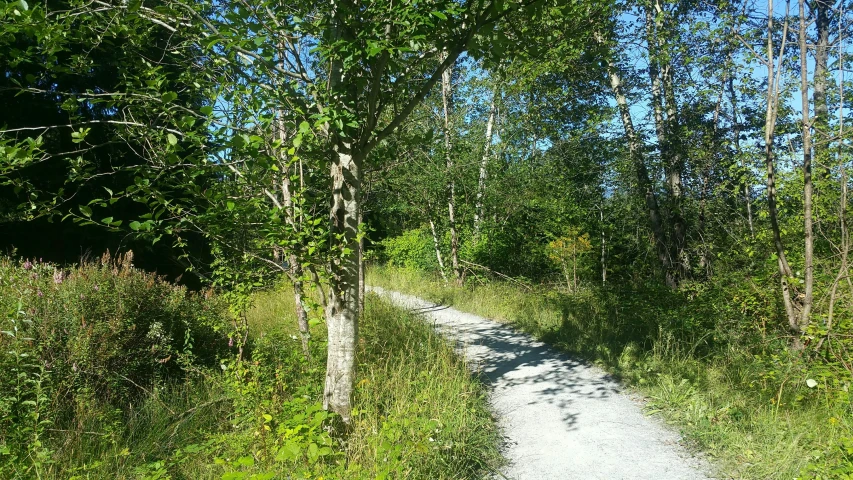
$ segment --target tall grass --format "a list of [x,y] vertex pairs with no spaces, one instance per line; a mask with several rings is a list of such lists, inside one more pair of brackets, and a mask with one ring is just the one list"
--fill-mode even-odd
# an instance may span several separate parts
[[[478,478],[497,467],[501,459],[498,449],[498,434],[488,408],[485,387],[468,372],[464,362],[447,342],[436,334],[427,323],[373,295],[369,295],[361,322],[353,425],[344,443],[347,464],[346,475],[355,478],[401,478],[446,479]],[[250,328],[259,336],[284,335],[291,339],[294,349],[298,343],[291,295],[269,292],[256,296],[254,308],[249,312]],[[309,364],[322,365],[324,327],[319,324],[312,333],[315,354]],[[309,368],[319,385],[323,370]]]
[[57,266],[0,259],[0,290],[7,317],[0,342],[3,349],[0,400],[0,479],[123,479],[422,478],[453,479],[479,478],[499,464],[498,436],[485,399],[485,389],[469,372],[450,346],[418,318],[371,296],[362,319],[354,419],[350,426],[342,426],[321,408],[325,363],[325,332],[322,323],[313,327],[310,358],[304,358],[290,291],[272,290],[254,295],[252,308],[246,313],[250,336],[239,360],[233,321],[216,295],[195,296],[129,266],[129,261],[85,265],[59,273]]
[[[542,287],[527,287],[504,282],[470,283],[461,288],[448,285],[429,273],[378,266],[368,271],[368,283],[416,295],[511,324],[561,349],[595,361],[646,396],[647,412],[660,415],[684,433],[689,442],[712,458],[723,478],[766,479],[820,478],[831,479],[853,478],[853,409],[847,385],[837,385],[836,376],[825,375],[820,368],[798,358],[785,348],[784,340],[776,338],[768,324],[775,320],[772,301],[759,290],[748,296],[722,287],[688,287],[682,292],[585,288],[573,295]],[[818,384],[810,389],[805,380],[818,378]]]

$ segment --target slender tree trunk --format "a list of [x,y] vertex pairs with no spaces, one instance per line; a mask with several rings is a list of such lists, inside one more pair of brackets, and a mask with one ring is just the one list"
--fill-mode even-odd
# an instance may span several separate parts
[[606,284],[607,275],[606,254],[606,248],[605,233],[603,215],[603,208],[600,207],[600,211],[601,245],[601,256],[600,254],[601,271],[602,285]]
[[452,269],[457,284],[461,285],[463,281],[458,255],[459,241],[455,215],[455,171],[452,150],[451,111],[452,113],[452,68],[447,68],[442,74],[441,86],[443,109],[443,123],[445,150],[446,169],[448,177],[448,221],[451,238],[451,247],[450,252]]
[[667,182],[671,197],[671,219],[673,227],[673,238],[674,256],[678,265],[678,273],[683,279],[690,276],[690,261],[686,241],[686,223],[683,211],[683,194],[682,177],[684,168],[680,137],[681,135],[674,89],[674,83],[672,73],[672,65],[667,64],[663,71],[663,87],[667,113],[666,137],[668,157],[667,161],[668,167]]
[[[576,265],[577,267],[576,248],[576,243],[573,242],[572,256],[573,268],[573,285],[574,291],[577,291],[578,286],[577,279],[577,270]],[[577,239],[574,239],[576,242]]]
[[480,165],[479,177],[474,220],[474,235],[476,239],[479,235],[483,216],[483,207],[488,169],[487,170],[491,144],[493,140],[493,127],[495,119],[496,109],[496,98],[498,94],[496,89],[491,102],[489,115],[486,126],[485,142],[483,154]]
[[[343,251],[331,262],[330,289],[326,317],[328,336],[328,352],[324,396],[324,408],[339,414],[345,423],[350,423],[351,399],[355,369],[355,358],[358,333],[359,303],[359,265],[360,251],[358,238],[358,217],[360,209],[360,189],[362,177],[362,159],[360,153],[351,151],[351,142],[340,138],[335,141],[335,154],[331,165],[332,193],[332,204],[330,212],[330,238],[339,239],[335,246]],[[345,248],[350,253],[342,253]]]
[[441,253],[439,237],[438,237],[436,228],[435,223],[431,215],[428,215],[429,219],[429,224],[433,241],[436,257],[441,275],[444,281],[447,282],[446,267]]
[[[734,88],[733,76],[729,75],[727,83],[730,100],[732,107],[732,132],[736,156],[741,163],[743,171],[747,171],[740,143],[740,130],[739,113],[737,105],[737,99]],[[746,175],[743,182],[743,194],[746,207],[748,225],[750,232],[751,238],[755,237],[752,209],[752,202],[751,183],[750,185],[748,174],[744,174]]]
[[829,107],[826,94],[828,85],[828,62],[830,49],[829,42],[829,31],[830,27],[829,12],[833,7],[824,0],[816,0],[810,5],[814,13],[817,38],[817,43],[815,47],[815,60],[813,86],[814,116],[814,136],[813,146],[815,162],[829,174],[829,144],[832,136],[829,130]]
[[[848,190],[848,176],[843,151],[844,145],[843,141],[844,121],[844,68],[843,55],[839,55],[839,66],[840,76],[839,89],[838,132],[837,161],[839,166],[841,187],[839,207],[839,222],[841,236],[840,245],[841,259],[839,268],[830,292],[827,316],[825,325],[826,329],[826,335],[819,342],[816,349],[820,350],[824,343],[831,336],[834,322],[834,307],[837,300],[837,290],[840,282],[843,278],[850,279],[848,261],[850,246],[850,239],[846,221]],[[844,38],[841,24],[839,24],[839,50],[843,52]],[[843,9],[840,17],[843,18]]]
[[[767,55],[768,77],[767,105],[765,119],[765,141],[764,150],[766,173],[766,192],[768,204],[768,214],[770,219],[773,242],[777,257],[777,262],[784,305],[789,326],[798,324],[799,316],[799,310],[796,304],[796,292],[792,292],[792,288],[788,280],[794,275],[787,260],[779,226],[776,193],[774,139],[779,99],[779,72],[774,72],[775,65],[773,41],[773,0],[768,0],[768,18]],[[781,70],[784,53],[788,27],[788,15],[786,10],[786,16],[779,56],[780,60],[779,70]]]
[[[301,339],[303,354],[306,360],[310,360],[310,332],[306,309],[303,302],[304,291],[303,272],[298,258],[295,251],[291,248],[288,257],[289,276],[292,284],[296,317]],[[280,164],[281,168],[280,184],[282,201],[282,206],[286,224],[295,232],[300,226],[296,214],[293,197],[293,187],[291,183],[288,159],[283,153]],[[278,136],[282,145],[286,144],[286,134],[283,119],[283,112],[278,113]]]
[[646,32],[649,51],[649,74],[651,86],[656,135],[658,139],[659,150],[664,168],[669,199],[668,203],[672,228],[672,250],[670,263],[675,262],[676,283],[680,277],[686,276],[689,270],[689,261],[686,250],[686,227],[682,210],[682,177],[683,163],[678,146],[678,129],[677,112],[672,73],[672,67],[669,63],[661,65],[660,59],[663,53],[660,37],[661,21],[651,5],[646,5]]
[[300,334],[303,354],[307,361],[311,358],[309,345],[310,341],[310,333],[307,313],[303,303],[304,291],[304,284],[302,278],[303,273],[296,255],[291,254],[289,259],[293,281],[293,291],[298,327]]
[[[364,237],[363,235],[359,238],[358,259],[359,267],[358,269],[359,301],[358,300],[360,314],[364,312],[365,308],[365,272],[364,249]],[[360,226],[363,222],[363,213],[360,207],[358,218],[358,225]]]
[[809,110],[809,85],[807,55],[808,51],[807,38],[807,25],[805,15],[805,0],[799,0],[800,25],[799,30],[799,43],[801,72],[802,122],[803,157],[804,193],[803,203],[804,207],[804,295],[800,317],[797,323],[790,325],[795,336],[794,348],[802,348],[800,337],[805,331],[810,322],[810,316],[813,302],[814,270],[813,206],[812,159],[811,120]]
[[637,175],[639,189],[643,192],[658,259],[665,274],[667,285],[673,288],[677,286],[676,280],[672,273],[672,267],[667,249],[665,236],[657,199],[642,153],[642,143],[634,128],[629,105],[622,89],[622,83],[620,75],[614,66],[610,64],[609,73],[612,89],[616,99],[624,129],[629,143],[629,154]]

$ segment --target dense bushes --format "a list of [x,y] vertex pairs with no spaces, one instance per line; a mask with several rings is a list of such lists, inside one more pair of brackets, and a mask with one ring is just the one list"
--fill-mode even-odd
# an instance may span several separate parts
[[194,294],[133,268],[131,254],[115,259],[105,258],[68,270],[42,262],[0,259],[0,303],[4,316],[0,347],[3,353],[0,359],[0,427],[0,471],[25,476],[35,475],[50,458],[48,448],[49,438],[74,425],[83,423],[83,417],[96,417],[132,403],[167,379],[173,380],[183,375],[185,367],[212,365],[227,349],[227,335],[220,330],[227,327],[227,309],[219,301]]
[[0,479],[53,478],[57,479],[122,478],[146,479],[397,478],[451,479],[476,478],[499,461],[497,436],[481,384],[473,378],[451,347],[417,318],[370,296],[363,319],[353,425],[344,429],[321,407],[325,354],[323,325],[315,325],[309,358],[304,358],[294,315],[293,294],[272,290],[254,295],[246,315],[249,337],[241,359],[237,354],[233,318],[218,295],[192,294],[132,267],[130,256],[114,260],[106,258],[65,271],[48,263],[0,259],[0,304],[6,313],[0,347]]
[[424,228],[405,231],[401,236],[386,239],[381,242],[382,249],[382,260],[396,266],[430,271],[438,268],[433,241],[429,234]]

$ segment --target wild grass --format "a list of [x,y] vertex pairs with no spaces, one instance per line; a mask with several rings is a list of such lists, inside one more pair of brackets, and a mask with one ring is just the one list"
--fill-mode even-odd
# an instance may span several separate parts
[[[853,478],[853,407],[848,391],[850,382],[839,381],[837,372],[829,375],[818,362],[807,362],[791,353],[768,325],[775,317],[769,302],[761,292],[745,296],[741,291],[688,288],[682,292],[630,290],[626,291],[585,288],[571,295],[544,287],[527,287],[499,281],[466,284],[463,288],[443,284],[440,278],[424,272],[378,266],[368,271],[368,283],[416,295],[464,310],[511,324],[559,348],[596,362],[647,397],[646,412],[659,415],[683,433],[689,445],[706,453],[723,478],[746,479]],[[806,383],[806,379],[819,379],[812,389]]]
[[[346,475],[355,478],[406,478],[441,479],[479,478],[499,466],[498,433],[488,407],[484,385],[472,376],[447,341],[438,336],[427,323],[373,295],[369,295],[361,322],[353,424],[344,444],[347,466]],[[258,335],[264,336],[284,332],[297,348],[297,338],[292,295],[269,292],[255,296],[255,305],[249,313],[250,328]],[[325,334],[322,324],[312,330],[313,344],[322,347]],[[321,364],[324,359],[314,358],[309,363]],[[319,375],[313,382],[322,381]],[[317,348],[318,357],[323,349]]]
[[[480,478],[499,465],[498,435],[486,401],[484,386],[469,373],[450,345],[418,318],[371,295],[361,322],[354,420],[345,427],[321,409],[325,362],[324,324],[313,325],[310,358],[304,358],[294,313],[294,297],[287,288],[257,293],[247,314],[248,338],[241,361],[236,358],[235,334],[215,294],[183,300],[186,293],[127,267],[81,266],[59,283],[53,282],[54,266],[43,264],[22,268],[8,259],[0,263],[6,273],[0,291],[21,293],[19,305],[7,297],[2,304],[10,314],[0,343],[6,355],[2,359],[5,391],[0,393],[0,412],[5,412],[0,433],[0,479],[142,479],[403,478],[448,479]],[[146,298],[148,311],[157,313],[157,324],[170,325],[173,320],[157,306],[161,297],[194,309],[179,316],[186,328],[165,332],[179,332],[177,343],[145,332],[132,338],[139,323],[128,306]],[[49,325],[42,312],[74,312],[55,322],[68,322],[68,327]],[[216,332],[205,331],[197,346],[193,336],[197,317]],[[59,359],[77,376],[54,378]],[[141,353],[125,355],[113,339],[129,342]],[[105,328],[110,327],[110,336],[94,337],[90,332]],[[59,331],[67,341],[63,343],[44,336]],[[98,318],[101,311],[111,312],[110,319]],[[214,316],[204,303],[216,304]],[[154,348],[137,342],[152,341]],[[154,333],[163,330],[152,323]]]

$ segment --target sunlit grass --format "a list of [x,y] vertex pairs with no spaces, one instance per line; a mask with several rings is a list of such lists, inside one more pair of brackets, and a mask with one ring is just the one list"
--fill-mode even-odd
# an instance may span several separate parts
[[[733,344],[722,343],[706,348],[706,338],[678,337],[671,332],[639,328],[636,318],[664,311],[659,306],[615,317],[589,288],[569,297],[543,288],[531,289],[506,282],[470,283],[461,288],[445,284],[439,277],[423,272],[378,266],[368,271],[368,283],[416,295],[466,311],[511,324],[566,351],[583,356],[601,365],[648,398],[647,411],[660,416],[684,434],[689,445],[706,453],[723,478],[767,479],[822,478],[848,478],[853,470],[853,409],[845,392],[837,392],[839,398],[831,398],[833,389],[810,389],[805,386],[806,367],[783,350],[771,358],[758,357]],[[639,308],[635,298],[630,308]]]

